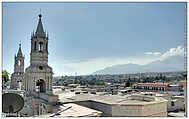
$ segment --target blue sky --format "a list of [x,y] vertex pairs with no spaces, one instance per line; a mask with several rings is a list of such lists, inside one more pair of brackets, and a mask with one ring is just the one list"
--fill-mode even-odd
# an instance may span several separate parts
[[[60,75],[74,75],[76,71],[78,75],[89,74],[95,71],[112,65],[130,63],[142,64],[149,63],[153,59],[173,48],[180,46],[184,47],[184,9],[185,3],[10,3],[4,2],[3,5],[3,63],[3,69],[7,69],[11,73],[13,72],[14,60],[14,54],[18,52],[18,45],[21,40],[23,53],[25,56],[25,68],[29,66],[30,54],[30,46],[31,32],[36,30],[38,21],[38,15],[41,8],[43,27],[49,34],[49,64],[53,69],[55,76]],[[152,54],[156,51],[156,55]]]

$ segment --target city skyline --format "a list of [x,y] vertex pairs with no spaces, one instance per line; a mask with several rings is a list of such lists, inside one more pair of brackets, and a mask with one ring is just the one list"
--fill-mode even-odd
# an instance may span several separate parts
[[158,60],[162,60],[167,57],[180,55],[183,56],[184,52],[184,7],[187,3],[4,3],[3,4],[3,69],[8,70],[11,74],[13,71],[14,56],[18,51],[18,45],[21,40],[22,46],[22,51],[25,56],[25,69],[29,64],[29,60],[31,45],[30,47],[31,32],[36,31],[39,12],[41,8],[43,27],[49,34],[49,64],[54,70],[55,76],[66,75],[75,75],[76,71],[78,75],[90,74],[98,70],[118,64],[126,64],[131,63],[143,65]]

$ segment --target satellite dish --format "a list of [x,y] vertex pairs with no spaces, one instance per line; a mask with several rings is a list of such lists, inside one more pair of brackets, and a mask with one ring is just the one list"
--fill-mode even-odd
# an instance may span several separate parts
[[5,113],[16,113],[18,112],[23,108],[24,104],[24,100],[20,95],[13,93],[4,93],[2,96],[2,100],[3,110],[1,110]]

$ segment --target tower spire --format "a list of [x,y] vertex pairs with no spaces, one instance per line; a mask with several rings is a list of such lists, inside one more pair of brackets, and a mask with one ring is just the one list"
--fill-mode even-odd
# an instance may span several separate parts
[[45,33],[43,29],[42,20],[41,21],[42,17],[41,13],[37,16],[39,16],[39,20],[36,32],[35,33],[36,36],[39,37],[45,37]]
[[22,57],[22,52],[21,47],[21,43],[19,43],[19,49],[17,55],[18,56]]

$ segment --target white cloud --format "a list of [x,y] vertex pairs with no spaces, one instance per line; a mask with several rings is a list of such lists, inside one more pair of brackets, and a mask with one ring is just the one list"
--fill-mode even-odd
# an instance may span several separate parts
[[172,48],[168,51],[162,54],[160,58],[160,60],[163,60],[171,56],[178,56],[176,55],[184,56],[184,48],[181,46],[176,47],[178,48]]
[[144,54],[148,55],[152,55],[157,56],[162,54],[159,52],[145,52]]
[[158,60],[164,60],[169,57],[171,56],[175,56],[180,55],[180,56],[184,55],[184,48],[181,46],[176,47],[178,48],[171,48],[167,51],[165,53],[155,52],[145,52],[144,54],[148,55],[159,56],[161,56],[156,59]]

